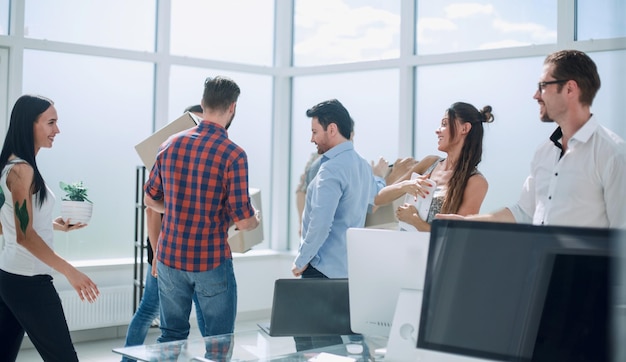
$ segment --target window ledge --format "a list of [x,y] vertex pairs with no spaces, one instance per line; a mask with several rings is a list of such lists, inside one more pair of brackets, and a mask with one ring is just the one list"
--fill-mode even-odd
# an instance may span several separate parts
[[[98,259],[84,260],[70,261],[70,264],[77,268],[95,268],[115,266],[126,265],[134,265],[134,258],[130,257],[126,258],[118,258]],[[233,253],[233,259],[264,259],[274,257],[290,256],[295,256],[295,253],[291,251],[279,251],[268,249],[261,249],[259,250],[251,250],[245,253]]]

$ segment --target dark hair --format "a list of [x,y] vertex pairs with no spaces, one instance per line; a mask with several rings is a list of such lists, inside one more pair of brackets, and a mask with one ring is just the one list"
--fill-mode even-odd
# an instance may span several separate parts
[[306,117],[317,117],[320,124],[325,131],[330,123],[336,124],[341,135],[347,139],[350,139],[354,126],[354,122],[346,108],[336,99],[333,99],[324,101],[314,106],[306,111]]
[[480,112],[471,104],[461,102],[453,103],[447,111],[447,115],[449,119],[450,136],[453,140],[457,135],[457,124],[471,123],[471,128],[465,139],[458,159],[448,184],[448,189],[442,207],[442,213],[457,213],[463,201],[464,190],[470,177],[474,174],[477,166],[481,161],[482,155],[482,145],[484,132],[482,122],[492,123],[495,119],[492,114],[492,106],[485,106]]
[[222,111],[226,111],[231,104],[237,101],[240,94],[240,88],[232,79],[221,76],[217,76],[213,78],[210,77],[205,80],[202,104],[206,107],[212,110]]
[[50,99],[41,96],[33,95],[23,95],[16,101],[11,114],[9,127],[5,139],[0,156],[0,170],[4,169],[8,162],[9,158],[12,154],[27,162],[34,170],[34,177],[31,187],[32,193],[38,193],[39,206],[41,206],[47,197],[47,193],[44,180],[38,169],[35,158],[34,130],[34,126],[41,114],[54,104]]
[[195,105],[189,106],[186,108],[185,108],[184,112],[200,113],[204,113],[203,112],[201,105],[197,104],[199,105]]
[[[552,76],[556,79],[561,80],[574,80],[577,84],[581,91],[580,93],[579,102],[584,105],[591,106],[597,92],[601,85],[600,79],[596,65],[590,57],[582,51],[574,50],[561,50],[548,55],[544,61],[544,65],[550,64],[554,64]],[[559,83],[558,90],[560,92],[564,85]]]

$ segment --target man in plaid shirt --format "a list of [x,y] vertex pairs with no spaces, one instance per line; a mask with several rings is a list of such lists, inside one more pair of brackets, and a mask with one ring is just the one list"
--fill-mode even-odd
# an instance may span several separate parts
[[233,221],[239,230],[252,230],[258,226],[260,217],[251,205],[248,189],[248,175],[247,156],[244,150],[229,139],[226,130],[235,116],[236,104],[240,91],[236,83],[230,79],[220,76],[206,79],[202,99],[203,119],[197,126],[174,135],[161,145],[148,180],[144,186],[146,205],[164,214],[156,252],[161,314],[161,335],[158,339],[158,343],[186,339],[190,328],[189,319],[194,291],[205,319],[204,332],[205,336],[233,333],[236,313],[237,293],[230,248],[227,241],[229,226]]

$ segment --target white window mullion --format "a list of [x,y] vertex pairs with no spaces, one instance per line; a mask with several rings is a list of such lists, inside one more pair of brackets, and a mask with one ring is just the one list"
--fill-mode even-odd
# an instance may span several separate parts
[[155,44],[155,50],[157,55],[155,64],[154,87],[154,131],[159,129],[170,122],[168,118],[169,112],[169,91],[170,87],[169,83],[171,66],[170,55],[171,0],[157,0],[157,24]]
[[274,54],[274,70],[278,70],[273,77],[273,105],[271,186],[271,206],[263,208],[271,213],[271,220],[269,236],[270,248],[277,250],[286,250],[290,248],[290,228],[295,226],[288,222],[290,205],[295,205],[291,192],[284,192],[295,188],[290,184],[291,144],[292,76],[285,71],[292,66],[294,0],[275,0],[275,9]]

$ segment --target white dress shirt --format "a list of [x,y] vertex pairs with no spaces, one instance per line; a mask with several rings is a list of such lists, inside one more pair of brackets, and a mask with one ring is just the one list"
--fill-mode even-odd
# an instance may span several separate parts
[[539,225],[556,225],[590,227],[626,228],[626,149],[624,140],[608,129],[598,124],[593,116],[569,139],[567,151],[561,156],[561,129],[557,128],[550,140],[541,145],[536,152],[531,164],[531,172],[524,184],[519,201],[513,206],[509,208],[518,223],[531,223]]

